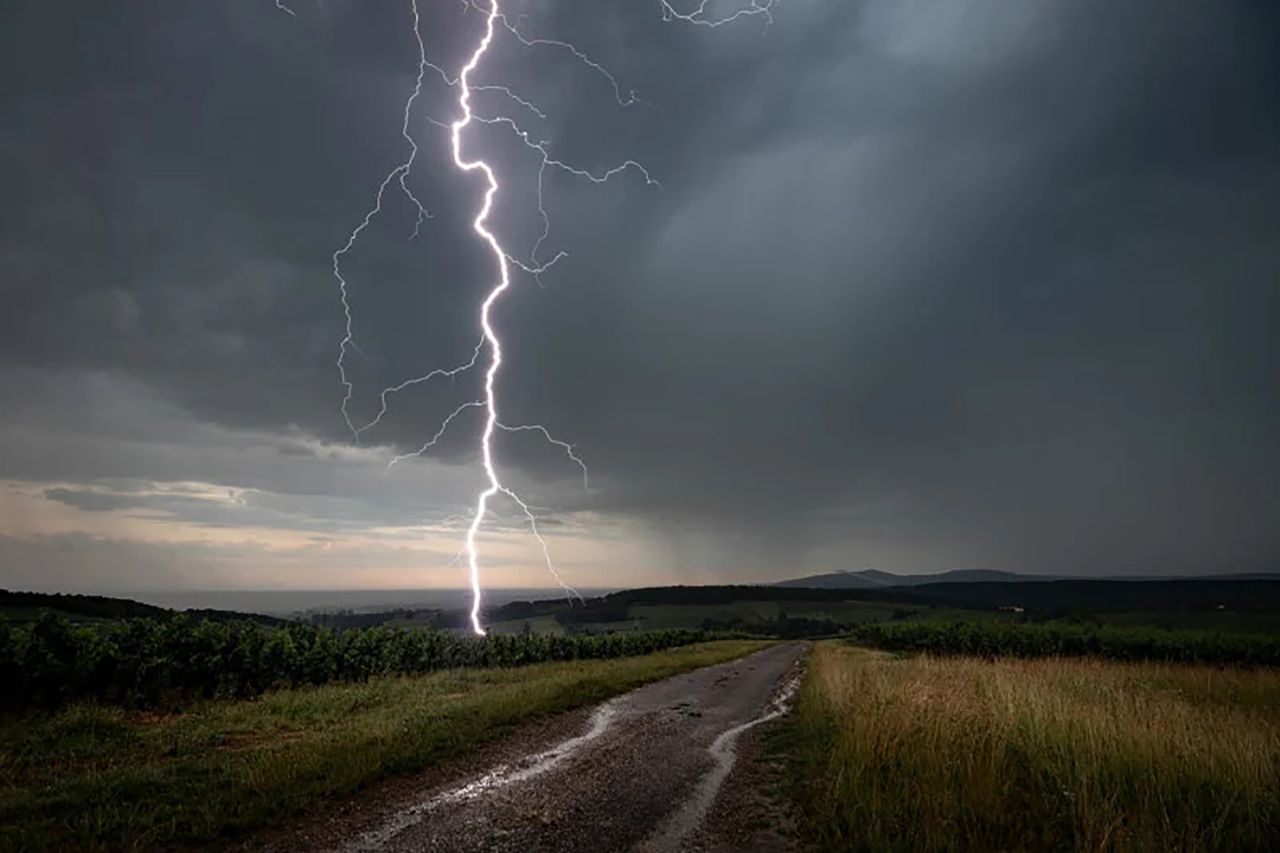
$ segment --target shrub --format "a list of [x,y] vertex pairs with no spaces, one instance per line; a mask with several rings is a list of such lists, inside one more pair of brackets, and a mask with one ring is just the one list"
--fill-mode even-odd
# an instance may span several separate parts
[[610,658],[642,654],[703,641],[713,636],[701,630],[672,630],[624,634],[558,636],[540,635],[471,637],[434,630],[383,626],[343,631],[303,624],[272,627],[249,621],[227,622],[196,621],[184,616],[161,620],[146,618],[123,619],[102,627],[73,625],[61,617],[46,614],[29,626],[0,626],[0,673],[6,686],[3,702],[11,707],[55,707],[71,701],[88,699],[134,707],[161,705],[176,698],[254,696],[270,688],[341,681],[361,681],[377,675],[422,673],[457,667],[510,667],[546,661]]
[[849,636],[858,643],[890,650],[926,652],[942,655],[971,655],[993,657],[1093,656],[1118,660],[1280,666],[1280,640],[1273,636],[1202,631],[1057,622],[1021,623],[990,620],[974,622],[917,622],[899,621],[859,625]]

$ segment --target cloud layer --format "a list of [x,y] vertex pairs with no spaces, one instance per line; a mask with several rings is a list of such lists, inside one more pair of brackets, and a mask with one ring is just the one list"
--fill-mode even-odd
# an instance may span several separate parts
[[[557,49],[499,40],[487,76],[545,107],[549,119],[517,113],[562,158],[595,170],[634,156],[663,183],[657,190],[625,174],[604,188],[549,172],[544,201],[554,220],[547,249],[570,252],[540,286],[523,278],[497,315],[511,355],[501,384],[506,421],[541,422],[574,442],[593,468],[590,496],[560,452],[522,434],[502,441],[509,474],[548,515],[579,585],[778,577],[840,566],[923,571],[957,565],[1097,574],[1272,569],[1280,548],[1277,359],[1280,193],[1277,15],[1258,4],[1035,0],[1011,9],[996,0],[792,0],[765,33],[757,20],[709,32],[663,24],[655,6],[618,3],[511,3],[512,18],[533,37],[572,40],[644,100],[622,109],[610,84]],[[93,8],[70,26],[46,4],[22,3],[3,39],[5,126],[0,132],[0,170],[11,198],[0,216],[0,374],[3,501],[0,582],[36,584],[35,564],[63,565],[56,586],[302,586],[457,582],[447,564],[454,533],[441,520],[465,511],[476,484],[476,420],[464,415],[433,456],[383,472],[390,454],[419,447],[445,413],[477,392],[467,378],[397,394],[385,421],[354,448],[341,420],[334,358],[342,324],[329,258],[367,209],[379,180],[405,155],[399,113],[416,71],[408,5],[326,1],[289,18],[263,2]],[[430,76],[411,123],[421,147],[412,186],[433,214],[413,241],[414,211],[395,194],[345,262],[356,319],[356,415],[376,414],[380,387],[470,357],[477,301],[494,273],[467,231],[478,187],[449,168],[444,134],[427,119],[450,119],[452,91]],[[504,167],[502,234],[525,252],[537,238],[534,159],[497,125],[472,142]],[[434,60],[456,70],[480,16],[424,5],[423,34]],[[523,547],[513,521],[498,532],[496,575],[512,585],[542,584],[538,554]],[[509,106],[490,92],[482,109]]]

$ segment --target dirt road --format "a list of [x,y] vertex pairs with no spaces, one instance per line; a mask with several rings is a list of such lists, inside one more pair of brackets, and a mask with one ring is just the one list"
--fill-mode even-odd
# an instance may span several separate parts
[[[742,660],[706,668],[649,685],[600,705],[575,732],[549,746],[428,791],[338,847],[342,851],[652,851],[699,849],[725,846],[706,829],[708,813],[741,807],[741,796],[717,797],[733,770],[739,737],[757,724],[780,715],[794,690],[802,644],[777,645]],[[714,824],[734,823],[720,814]]]

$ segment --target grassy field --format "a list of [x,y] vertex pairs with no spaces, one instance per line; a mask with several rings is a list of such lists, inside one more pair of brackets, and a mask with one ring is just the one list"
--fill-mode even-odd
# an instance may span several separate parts
[[754,641],[719,641],[630,658],[549,663],[509,669],[461,669],[413,677],[384,677],[361,683],[275,691],[251,701],[205,702],[182,714],[162,716],[96,706],[77,706],[53,715],[26,715],[0,724],[0,849],[39,849],[51,845],[110,850],[221,838],[296,813],[326,796],[349,793],[381,777],[407,772],[462,754],[506,732],[523,720],[596,702],[653,680],[741,656],[768,644]]
[[916,612],[924,609],[917,606],[902,605],[880,602],[848,601],[802,601],[738,601],[719,604],[696,604],[632,605],[629,614],[642,629],[650,630],[683,627],[701,627],[707,619],[722,623],[736,619],[741,620],[742,627],[748,629],[763,622],[783,617],[829,620],[844,624],[853,624],[891,619],[896,610],[904,612]]
[[486,629],[492,633],[505,634],[522,634],[527,630],[533,633],[559,635],[567,633],[554,616],[536,616],[528,619],[497,622],[486,625]]
[[791,754],[791,783],[809,833],[820,848],[836,850],[1070,849],[1075,850],[1255,850],[1280,848],[1280,672],[1077,659],[995,660],[898,656],[829,642],[816,645],[792,724],[778,735],[778,743]]

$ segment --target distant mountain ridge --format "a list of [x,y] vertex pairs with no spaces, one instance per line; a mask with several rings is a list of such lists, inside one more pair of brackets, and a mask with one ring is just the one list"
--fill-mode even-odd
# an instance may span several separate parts
[[32,621],[46,611],[76,620],[109,620],[138,618],[167,619],[183,614],[193,619],[220,622],[246,620],[268,625],[284,625],[291,621],[266,615],[204,608],[190,608],[182,611],[157,606],[130,599],[96,595],[0,590],[0,621]]
[[785,580],[771,584],[776,587],[822,589],[878,589],[894,587],[914,587],[942,583],[1037,582],[1065,580],[1157,581],[1162,580],[1265,580],[1280,579],[1280,574],[1261,572],[1247,572],[1213,575],[1187,576],[1118,576],[1099,578],[1059,575],[1032,575],[1000,570],[980,569],[957,569],[932,574],[904,575],[873,569],[843,570]]
[[858,571],[839,571],[796,578],[777,582],[772,586],[823,589],[873,589],[891,587],[908,587],[936,583],[1006,582],[1052,580],[1059,579],[1053,576],[1033,576],[998,570],[978,569],[959,569],[924,575],[901,575],[874,569],[865,569]]

